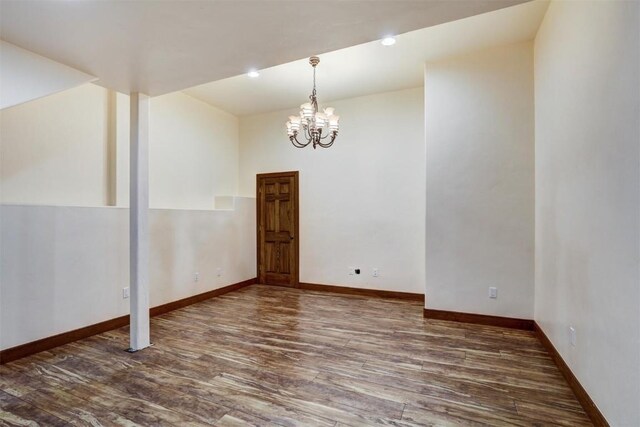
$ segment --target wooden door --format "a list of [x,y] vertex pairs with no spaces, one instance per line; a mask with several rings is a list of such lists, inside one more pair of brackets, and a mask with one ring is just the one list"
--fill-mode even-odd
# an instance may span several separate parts
[[297,287],[299,283],[299,274],[298,270],[299,262],[298,203],[298,171],[263,174],[257,174],[257,252],[258,282],[264,284]]

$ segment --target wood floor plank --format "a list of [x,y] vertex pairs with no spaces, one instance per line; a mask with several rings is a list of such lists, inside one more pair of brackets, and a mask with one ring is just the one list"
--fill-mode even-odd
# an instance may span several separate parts
[[21,397],[23,400],[38,408],[45,408],[50,413],[70,424],[74,426],[93,427],[97,426],[112,427],[130,426],[135,425],[134,421],[112,411],[102,406],[59,389],[48,387],[44,387]]
[[0,425],[37,425],[248,426],[394,426],[398,427],[466,425],[517,426],[546,425],[583,426],[591,423],[546,351],[532,332],[427,319],[422,319],[422,303],[418,302],[255,285],[151,319],[152,347],[133,354],[123,351],[128,345],[128,327],[114,330],[0,366]]
[[4,392],[0,390],[0,426],[49,426],[56,427],[69,425],[65,421],[19,398]]
[[224,415],[221,419],[216,422],[215,426],[218,427],[275,427],[279,424],[275,424],[263,419],[250,416],[239,411],[232,411],[229,413]]

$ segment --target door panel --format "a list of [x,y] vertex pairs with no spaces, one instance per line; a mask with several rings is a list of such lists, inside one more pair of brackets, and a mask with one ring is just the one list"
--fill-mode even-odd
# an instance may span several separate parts
[[273,273],[277,273],[277,256],[276,258],[277,251],[276,247],[277,243],[269,242],[265,242],[265,262],[264,267],[266,272]]
[[283,200],[281,199],[279,203],[279,231],[284,233],[285,232],[292,232],[292,220],[291,216],[292,212],[292,204],[290,200]]
[[297,287],[299,282],[299,274],[298,270],[299,260],[298,221],[298,172],[282,172],[284,173],[261,174],[257,175],[257,215],[258,277],[259,283]]
[[267,200],[264,204],[265,212],[264,221],[264,225],[265,231],[270,233],[272,232],[276,232],[278,223],[277,219],[277,204],[275,200]]
[[291,274],[290,267],[290,255],[291,257],[290,250],[291,250],[289,242],[281,242],[279,245],[280,248],[279,253],[279,272],[285,274]]

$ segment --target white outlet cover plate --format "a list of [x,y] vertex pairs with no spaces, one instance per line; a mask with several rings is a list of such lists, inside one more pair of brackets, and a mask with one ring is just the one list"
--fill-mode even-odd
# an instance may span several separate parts
[[569,327],[570,342],[571,346],[576,346],[577,338],[576,329],[572,326]]

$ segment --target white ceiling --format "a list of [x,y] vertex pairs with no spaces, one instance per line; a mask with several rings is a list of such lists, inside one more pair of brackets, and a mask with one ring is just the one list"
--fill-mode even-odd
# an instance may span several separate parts
[[95,77],[91,76],[8,43],[0,40],[0,110],[10,107],[96,80]]
[[[390,47],[382,46],[379,41],[371,42],[320,55],[321,61],[317,69],[317,82],[319,99],[326,107],[327,101],[407,88],[423,86],[424,65],[426,61],[498,45],[519,42],[533,39],[547,9],[548,2],[539,0],[399,35],[396,44]],[[209,83],[185,90],[188,94],[236,115],[241,116],[289,108],[307,101],[312,85],[312,70],[307,58],[262,70],[260,77],[252,79],[245,74]]]
[[377,39],[388,33],[402,33],[521,3],[528,0],[193,0],[118,1],[83,0],[0,0],[0,39],[98,77],[101,85],[123,92],[139,91],[153,96],[240,74],[253,67],[263,68]]

